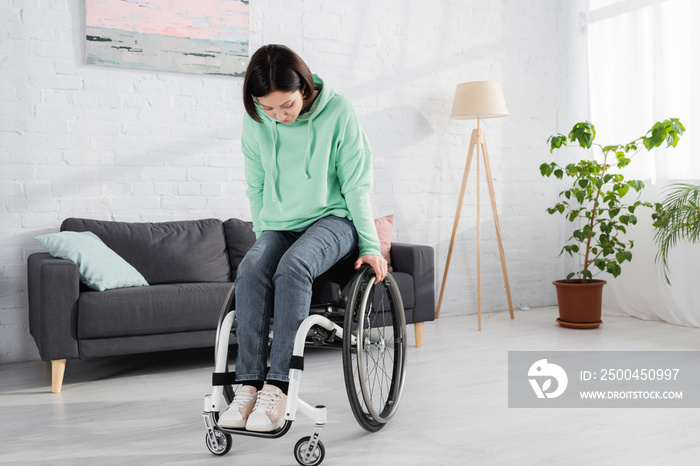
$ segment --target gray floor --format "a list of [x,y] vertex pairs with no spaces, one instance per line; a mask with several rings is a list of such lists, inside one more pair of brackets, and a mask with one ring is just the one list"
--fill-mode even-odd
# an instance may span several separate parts
[[[604,317],[605,324],[597,330],[567,330],[555,324],[556,310],[551,308],[517,312],[512,322],[504,312],[484,316],[482,332],[476,331],[476,316],[443,318],[425,326],[424,348],[415,348],[410,338],[408,376],[402,405],[396,417],[381,431],[371,435],[360,428],[352,416],[344,390],[340,354],[337,350],[308,349],[301,398],[312,404],[326,404],[329,410],[329,422],[321,438],[327,447],[325,465],[386,464],[419,465],[590,465],[594,464],[695,465],[700,457],[700,409],[519,409],[507,408],[507,354],[509,350],[700,350],[700,330],[622,317]],[[40,362],[0,365],[0,464],[47,465],[295,465],[291,449],[300,437],[311,434],[312,422],[301,418],[283,438],[271,440],[235,437],[233,450],[225,457],[215,457],[206,450],[201,415],[204,395],[210,393],[211,350],[69,361],[62,394],[50,394],[50,366]]]

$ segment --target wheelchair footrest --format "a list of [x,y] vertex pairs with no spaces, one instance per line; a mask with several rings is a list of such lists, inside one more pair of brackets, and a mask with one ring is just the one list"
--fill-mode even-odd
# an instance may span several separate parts
[[222,432],[234,435],[238,435],[263,438],[269,438],[273,439],[281,437],[287,433],[290,429],[293,421],[289,420],[285,420],[285,423],[278,429],[274,431],[268,432],[256,432],[245,430],[244,428],[240,429],[226,428],[217,425],[219,430],[223,431]]

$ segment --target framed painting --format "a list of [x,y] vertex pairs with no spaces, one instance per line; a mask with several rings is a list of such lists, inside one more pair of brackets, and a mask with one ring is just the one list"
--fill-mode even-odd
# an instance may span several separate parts
[[243,76],[249,57],[249,0],[86,0],[86,63],[100,65],[212,75]]

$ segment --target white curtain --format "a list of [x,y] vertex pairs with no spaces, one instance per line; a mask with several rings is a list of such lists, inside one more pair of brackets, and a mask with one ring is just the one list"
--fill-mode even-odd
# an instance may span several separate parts
[[[640,136],[656,122],[671,117],[679,118],[687,129],[676,149],[657,149],[651,152],[641,151],[623,171],[627,179],[643,179],[647,185],[642,198],[654,202],[659,201],[666,187],[674,182],[687,181],[700,184],[700,141],[696,135],[700,129],[700,32],[692,31],[700,15],[700,0],[590,0],[588,13],[585,19],[588,35],[588,57],[590,88],[591,121],[596,127],[596,141],[604,145],[628,142]],[[604,295],[605,313],[631,315],[639,318],[661,320],[676,324],[700,327],[700,245],[682,245],[670,251],[671,286],[667,285],[654,261],[656,250],[649,211],[637,211],[640,223],[630,230],[628,237],[635,240],[633,262],[624,264],[620,277],[599,277],[609,280]]]

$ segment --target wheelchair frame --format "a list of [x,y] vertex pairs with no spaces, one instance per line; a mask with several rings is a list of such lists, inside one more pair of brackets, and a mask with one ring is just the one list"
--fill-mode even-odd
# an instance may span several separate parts
[[[343,340],[343,365],[346,389],[355,418],[364,429],[374,432],[382,428],[395,413],[400,402],[405,376],[406,337],[404,310],[397,284],[389,273],[381,284],[387,298],[389,309],[384,308],[385,294],[382,294],[379,306],[375,306],[373,300],[376,287],[370,285],[375,280],[372,268],[363,268],[350,283],[342,327],[329,318],[335,314],[336,321],[341,313],[327,312],[323,315],[311,314],[301,324],[296,334],[290,369],[285,421],[281,428],[271,432],[257,432],[221,427],[217,422],[219,413],[225,409],[233,398],[234,373],[228,371],[228,357],[229,341],[235,318],[233,286],[229,292],[219,318],[215,347],[215,369],[211,394],[205,396],[203,417],[206,430],[205,444],[213,454],[223,456],[232,448],[232,434],[266,438],[279,438],[288,432],[298,413],[314,421],[314,429],[310,436],[301,438],[294,447],[294,454],[298,464],[316,466],[325,458],[325,448],[319,438],[327,420],[327,408],[322,405],[313,406],[298,398],[304,362],[304,352],[311,329],[323,329],[321,340],[327,343],[339,338]],[[380,379],[388,376],[385,358],[390,353],[391,374],[389,381]],[[380,400],[376,400],[372,391],[375,385],[379,385]],[[383,357],[382,367],[378,367],[376,356]],[[390,327],[393,334],[387,339],[385,331]],[[372,387],[368,386],[367,377],[372,377]],[[386,313],[391,320],[390,326],[386,323]],[[374,371],[366,365],[375,363]],[[380,323],[373,319],[381,317]],[[332,311],[338,308],[328,307]]]

